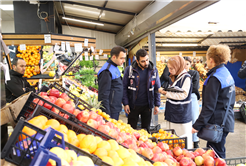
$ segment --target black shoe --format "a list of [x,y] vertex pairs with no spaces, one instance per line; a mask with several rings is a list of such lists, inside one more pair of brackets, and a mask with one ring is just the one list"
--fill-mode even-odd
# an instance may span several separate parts
[[194,148],[199,148],[199,144],[198,146],[199,142],[199,141],[195,142],[194,143]]

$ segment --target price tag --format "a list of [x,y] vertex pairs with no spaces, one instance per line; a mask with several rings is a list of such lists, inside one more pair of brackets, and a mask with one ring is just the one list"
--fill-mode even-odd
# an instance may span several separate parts
[[46,34],[45,33],[44,38],[45,43],[51,43],[51,35],[50,34]]
[[61,50],[64,51],[65,51],[65,42],[61,42]]
[[59,49],[59,47],[57,43],[56,42],[54,49],[54,51],[58,51]]
[[90,56],[90,60],[93,60],[93,56],[94,55]]
[[107,54],[104,54],[104,58],[107,58]]
[[69,53],[71,50],[70,46],[70,42],[66,42],[66,48]]
[[103,51],[103,49],[102,51],[100,48],[99,55],[102,55]]
[[39,86],[38,84],[39,88],[40,90],[42,86],[42,79],[39,79]]
[[91,51],[94,52],[94,48],[95,47],[91,46]]
[[83,48],[82,50],[82,43],[76,43],[75,45],[74,43],[75,51],[76,52],[82,52]]
[[197,56],[196,55],[196,51],[193,51],[193,57]]
[[89,60],[87,55],[86,57],[85,55],[85,61],[88,61]]
[[179,52],[179,55],[182,56],[182,52]]
[[160,57],[158,55],[157,60],[158,61],[160,61]]
[[97,60],[99,59],[99,55],[97,53],[95,56],[96,61]]
[[84,55],[88,57],[88,52],[84,52]]
[[80,56],[80,61],[82,61],[83,60],[83,56],[81,54]]
[[24,44],[20,44],[19,48],[20,46],[20,50],[26,50],[26,45]]
[[160,57],[160,52],[157,52],[157,57]]
[[85,39],[84,42],[84,46],[88,46],[88,39]]

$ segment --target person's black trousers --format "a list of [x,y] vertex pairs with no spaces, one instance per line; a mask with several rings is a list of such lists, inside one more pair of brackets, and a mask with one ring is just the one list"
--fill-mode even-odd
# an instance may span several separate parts
[[8,140],[8,124],[3,124],[5,125],[1,125],[1,151],[2,151],[4,147]]
[[139,115],[141,115],[141,128],[146,129],[149,133],[150,129],[150,126],[152,113],[152,109],[149,108],[149,105],[144,105],[146,106],[135,106],[134,108],[130,108],[130,112],[128,116],[128,124],[130,124],[133,129],[137,129],[137,124],[139,119]]
[[223,134],[221,142],[217,143],[209,142],[207,142],[207,147],[209,147],[209,145],[212,147],[219,156],[219,157],[224,159],[225,157],[226,159],[226,147],[225,149],[226,138],[228,134],[228,132],[223,132]]

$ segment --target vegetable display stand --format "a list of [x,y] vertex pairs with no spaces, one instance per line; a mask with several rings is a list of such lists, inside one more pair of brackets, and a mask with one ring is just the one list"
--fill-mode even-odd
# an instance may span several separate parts
[[237,166],[238,164],[242,164],[242,165],[246,164],[246,157],[241,157],[237,158],[227,158],[225,159],[227,166]]
[[[22,119],[20,119],[16,127],[10,137],[1,154],[1,159],[5,159],[7,161],[19,166],[25,166],[30,165],[31,162],[38,150],[43,140],[46,135],[47,131],[41,129],[27,122]],[[66,142],[65,143],[65,147],[71,150],[74,150],[78,155],[82,155],[90,157],[96,165],[110,166],[109,165],[104,162],[101,159],[96,156],[92,154],[90,154]],[[37,133],[33,135],[29,135],[23,132],[22,131],[24,127],[26,127],[30,128],[36,132]],[[56,137],[53,138],[54,144],[55,142],[57,146],[61,144],[62,144],[62,140]]]
[[[181,147],[183,150],[183,148],[187,149],[187,137],[184,137],[180,138],[175,138],[169,139],[171,138],[165,139],[158,139],[158,142],[163,142],[168,144],[170,149],[172,149],[176,147],[177,146]],[[164,130],[167,132],[171,134],[175,134],[177,137],[177,135],[174,129],[167,129],[169,130]]]

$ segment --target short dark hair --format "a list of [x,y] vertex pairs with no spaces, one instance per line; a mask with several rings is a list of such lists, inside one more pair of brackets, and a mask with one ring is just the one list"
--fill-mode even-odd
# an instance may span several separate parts
[[13,62],[11,62],[13,67],[13,65],[17,66],[18,59],[19,60],[24,60],[24,59],[19,57],[15,57],[12,61]]
[[190,57],[186,56],[182,57],[185,59],[183,60],[190,61],[188,62],[192,63],[192,61]]
[[144,56],[148,55],[147,51],[143,49],[139,49],[136,53],[136,57],[139,62],[140,57],[146,57]]
[[112,48],[110,54],[112,58],[112,56],[116,56],[116,58],[118,58],[121,51],[122,52],[126,53],[126,51],[123,47],[119,46],[116,46]]

